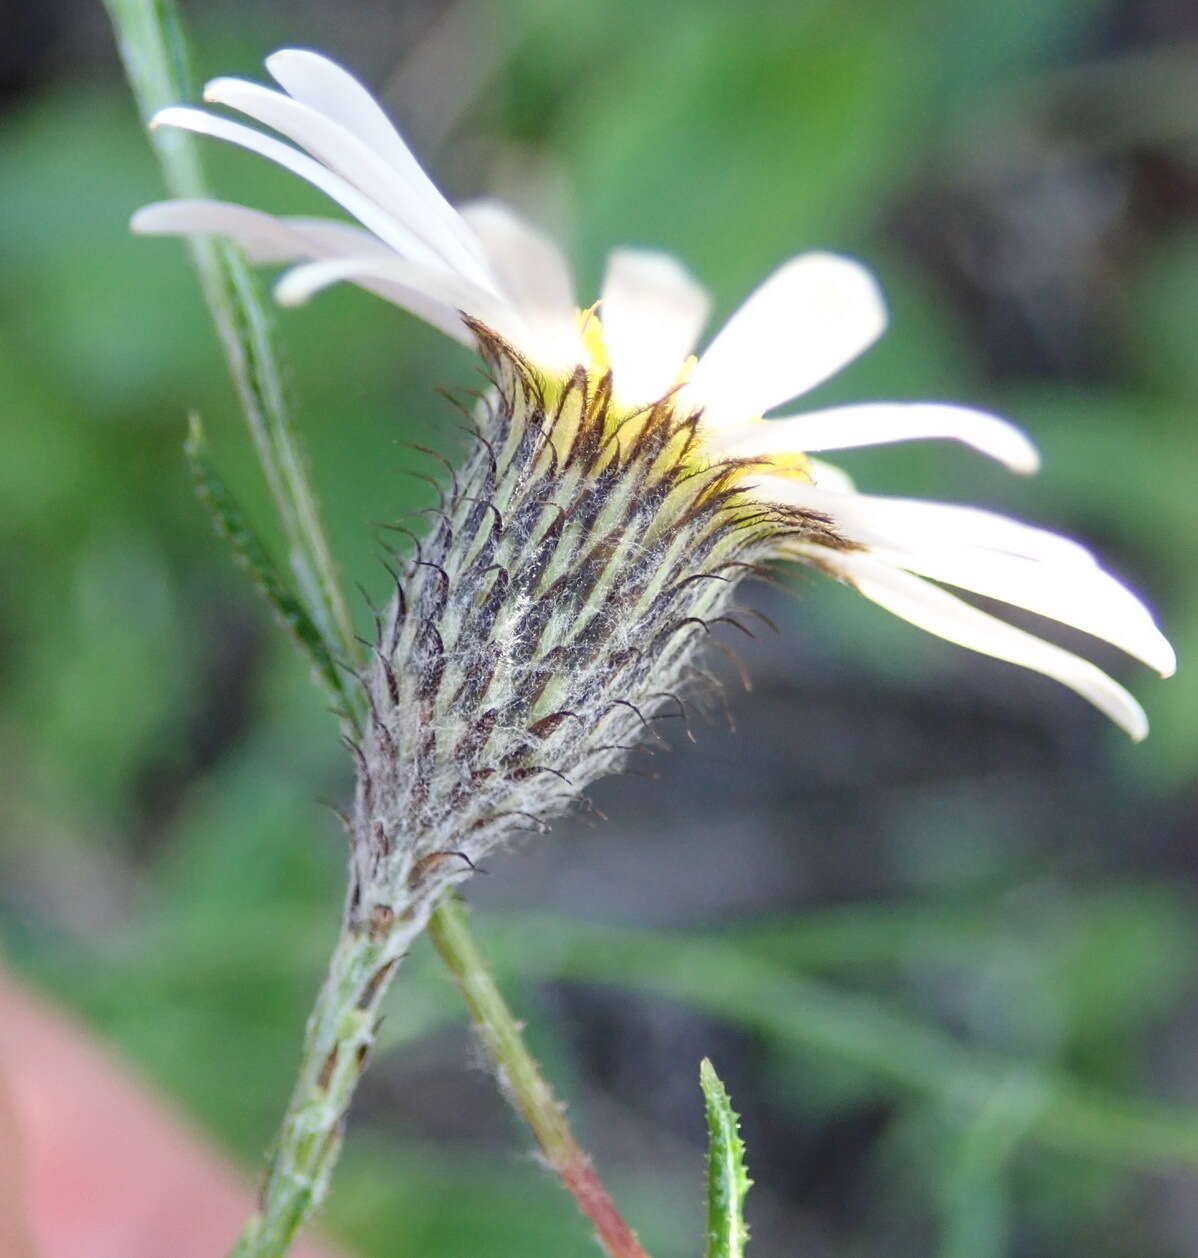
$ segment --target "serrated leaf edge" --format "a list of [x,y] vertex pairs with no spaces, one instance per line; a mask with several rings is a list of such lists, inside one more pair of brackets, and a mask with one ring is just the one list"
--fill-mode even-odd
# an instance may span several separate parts
[[261,540],[250,525],[236,500],[209,457],[206,437],[199,417],[194,414],[189,417],[188,436],[183,446],[197,496],[210,515],[215,531],[229,546],[237,563],[248,575],[272,609],[279,623],[310,661],[319,684],[326,690],[340,714],[351,711],[347,693],[330,645],[299,599],[287,586]]
[[705,1258],[743,1258],[748,1232],[744,1217],[744,1201],[752,1182],[747,1173],[744,1144],[739,1133],[739,1116],[732,1108],[730,1099],[710,1060],[704,1057],[700,1065],[700,1083],[704,1094],[708,1137],[707,1174],[707,1230]]

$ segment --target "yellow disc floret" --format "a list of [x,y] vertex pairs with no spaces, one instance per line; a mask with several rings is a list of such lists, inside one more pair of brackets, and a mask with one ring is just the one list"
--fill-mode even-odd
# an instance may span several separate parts
[[610,370],[610,362],[603,333],[602,324],[597,312],[599,302],[576,313],[576,318],[581,338],[589,359],[588,370],[596,375],[602,376]]
[[[814,480],[810,460],[806,454],[800,451],[788,451],[755,456],[752,465],[745,470],[751,474],[754,470],[759,473],[766,472],[772,476],[813,484]],[[762,417],[756,417],[737,425],[738,429],[754,425],[766,424],[770,422]]]
[[[603,377],[611,371],[611,364],[597,303],[576,312],[577,327],[587,358],[585,365],[588,374],[593,378]],[[767,471],[770,475],[810,483],[814,482],[809,459],[803,452],[795,451],[760,456],[744,466],[744,478]],[[675,389],[686,384],[697,362],[696,355],[688,355],[680,365],[674,383]],[[703,450],[703,428],[700,424],[700,462],[716,461],[710,450]],[[744,421],[736,427],[769,422],[761,416]],[[611,418],[619,422],[627,422],[627,413],[620,421],[614,408]],[[558,422],[563,428],[572,426],[563,415]]]

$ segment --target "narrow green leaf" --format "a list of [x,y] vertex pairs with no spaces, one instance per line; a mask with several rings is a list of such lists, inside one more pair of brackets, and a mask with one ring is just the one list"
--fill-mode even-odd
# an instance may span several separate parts
[[710,1060],[705,1058],[700,1065],[700,1082],[704,1094],[708,1136],[707,1182],[707,1231],[706,1258],[743,1258],[748,1233],[744,1218],[744,1199],[752,1182],[747,1175],[744,1157],[744,1145],[739,1134],[739,1117],[732,1109],[729,1097]]
[[[1015,1070],[999,1084],[971,1120],[960,1126],[940,1182],[943,1228],[940,1258],[1000,1258],[1009,1251],[1011,1215],[1009,1164],[1050,1099],[1047,1081],[1035,1070]],[[950,1110],[949,1119],[959,1119],[959,1115]]]
[[261,540],[252,529],[230,491],[211,461],[203,428],[199,416],[191,415],[184,449],[198,496],[210,513],[216,531],[230,546],[237,562],[248,574],[274,611],[279,622],[309,659],[315,671],[316,678],[332,699],[339,712],[348,713],[352,710],[342,677],[329,644],[300,601],[284,582]]

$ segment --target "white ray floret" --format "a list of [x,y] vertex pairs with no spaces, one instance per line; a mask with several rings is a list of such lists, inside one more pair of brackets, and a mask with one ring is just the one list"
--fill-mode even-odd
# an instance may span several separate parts
[[900,543],[911,549],[939,545],[947,536],[964,545],[1040,560],[1096,565],[1094,554],[1078,542],[1051,531],[985,509],[964,505],[857,493],[841,494],[829,489],[767,474],[753,479],[762,497],[768,500],[824,514],[835,520],[839,529],[861,545],[883,547]]
[[661,399],[678,380],[680,368],[693,350],[707,319],[710,307],[710,295],[675,258],[662,252],[623,248],[609,253],[600,299],[603,333],[618,400],[635,407]]
[[867,552],[846,552],[810,545],[795,549],[853,586],[859,593],[916,626],[963,647],[1039,672],[1064,684],[1100,709],[1138,742],[1148,734],[1148,722],[1141,706],[1122,686],[1090,662],[985,613],[935,585],[899,568],[892,567]]
[[868,403],[839,407],[761,423],[747,423],[717,430],[711,441],[713,448],[740,458],[801,451],[842,450],[910,440],[954,439],[1024,475],[1038,470],[1040,460],[1035,446],[1017,426],[1002,418],[975,409],[939,403]]
[[[531,339],[528,327],[509,303],[479,288],[455,273],[393,257],[381,259],[372,255],[338,257],[304,264],[289,270],[276,286],[276,296],[280,304],[290,306],[303,304],[319,291],[346,280],[362,283],[373,280],[391,285],[405,296],[401,304],[410,305],[409,297],[425,300],[456,318],[456,312],[462,311],[492,327],[504,337],[518,344]],[[414,313],[424,313],[412,306]]]
[[457,233],[467,248],[477,251],[468,231],[463,231],[452,207],[424,170],[371,94],[357,79],[331,60],[308,50],[288,49],[272,54],[265,63],[270,74],[290,96],[342,125],[387,164],[421,196],[429,213],[438,217],[449,230]]
[[704,408],[705,422],[712,427],[750,419],[813,389],[855,359],[881,335],[886,323],[885,304],[874,277],[857,261],[829,253],[813,252],[796,257],[776,270],[736,311],[701,356],[688,382],[688,395]]
[[420,184],[404,176],[349,130],[314,109],[283,94],[239,79],[222,78],[211,81],[204,90],[205,102],[229,106],[285,136],[375,204],[391,222],[408,227],[434,257],[485,289],[494,287],[483,257],[481,248],[452,209],[430,201]]
[[[179,200],[148,205],[136,212],[131,221],[132,230],[142,235],[220,235],[236,242],[251,261],[262,263],[291,262],[306,258],[335,263],[343,272],[347,266],[361,286],[405,308],[465,345],[473,345],[474,337],[459,315],[462,307],[492,310],[500,328],[511,316],[489,296],[464,290],[462,280],[457,291],[448,294],[443,274],[437,270],[420,290],[402,282],[394,275],[395,251],[366,231],[335,220],[305,217],[279,218],[240,206],[208,200]],[[304,294],[344,276],[339,274],[319,284],[323,271],[311,276],[303,266],[288,272],[281,284],[293,279],[295,290],[289,301],[285,292],[281,304],[295,304]]]
[[[949,504],[889,500],[855,493],[838,499],[816,487],[767,478],[761,487],[772,499],[825,513],[845,539],[862,549],[843,553],[856,556],[866,552],[879,564],[913,573],[1027,610],[1105,640],[1167,676],[1175,672],[1176,656],[1147,609],[1133,592],[1098,565],[1089,552],[1069,541],[1064,548],[1051,543],[1067,540],[1007,518]],[[917,530],[904,529],[901,510],[919,507]],[[980,514],[986,526],[971,533],[961,523],[975,524]],[[901,513],[896,521],[893,508],[897,502]],[[837,568],[837,562],[820,564]]]
[[322,251],[329,256],[374,253],[381,258],[395,256],[390,248],[370,233],[336,220],[296,217],[280,218],[239,205],[203,199],[157,202],[141,208],[131,218],[131,229],[139,235],[220,235],[235,240],[251,261],[261,263],[288,262],[317,255]]
[[856,485],[851,476],[840,467],[815,458],[807,458],[806,463],[814,484],[818,487],[827,491],[845,494],[856,493]]
[[775,270],[743,303],[695,361],[692,357],[709,311],[709,294],[675,258],[650,250],[617,249],[609,256],[595,322],[582,331],[569,267],[555,243],[496,200],[477,201],[457,211],[442,195],[367,89],[343,68],[314,52],[290,49],[272,54],[266,66],[282,91],[224,77],[208,83],[205,100],[234,109],[285,137],[290,143],[205,111],[178,106],[161,111],[151,125],[177,127],[229,142],[267,158],[320,189],[361,225],[310,217],[281,217],[211,200],[173,201],[145,207],[132,217],[132,230],[149,235],[222,235],[238,243],[254,262],[293,264],[275,286],[281,304],[298,304],[331,284],[350,281],[396,303],[466,345],[476,340],[465,318],[484,324],[512,345],[550,382],[565,380],[581,366],[592,374],[610,370],[615,405],[636,410],[674,393],[679,413],[699,412],[698,440],[704,460],[744,459],[744,488],[762,501],[820,516],[849,549],[788,540],[783,552],[831,573],[898,615],[953,642],[1054,677],[1086,698],[1138,739],[1148,730],[1142,709],[1121,686],[1086,660],[1001,621],[943,589],[936,582],[1031,611],[1111,643],[1168,676],[1176,665],[1172,649],[1143,603],[1076,541],[980,508],[858,493],[847,472],[805,455],[911,440],[954,440],[1025,475],[1040,465],[1036,447],[1014,423],[983,411],[944,403],[871,402],[764,421],[765,413],[817,387],[869,348],[886,327],[886,308],[874,276],[855,260],[827,252],[802,253]]
[[462,207],[460,214],[481,244],[485,257],[500,287],[517,308],[536,341],[533,360],[559,364],[567,370],[583,359],[583,350],[575,318],[577,303],[570,269],[558,246],[550,237],[531,226],[500,201],[485,198]]
[[1105,640],[1168,677],[1176,670],[1175,654],[1141,601],[1111,574],[1094,565],[1052,565],[994,552],[978,552],[969,548],[946,545],[939,549],[914,552],[876,547],[869,552],[884,563],[1024,609]]
[[411,223],[397,219],[347,180],[305,153],[242,124],[189,107],[170,107],[159,112],[151,122],[154,127],[172,126],[223,140],[256,153],[289,170],[322,191],[403,257],[436,265],[444,265],[433,250],[422,239]]

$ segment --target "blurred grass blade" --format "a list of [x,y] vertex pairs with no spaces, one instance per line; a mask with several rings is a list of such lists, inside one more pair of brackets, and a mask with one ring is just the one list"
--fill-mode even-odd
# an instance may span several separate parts
[[312,663],[319,684],[330,694],[340,714],[349,720],[351,700],[325,637],[300,601],[284,582],[264,546],[247,521],[236,501],[210,459],[205,435],[199,416],[192,415],[189,422],[189,433],[184,449],[198,496],[210,513],[216,531],[230,546],[237,562],[250,575],[256,586],[275,612],[280,623]]
[[[683,932],[645,931],[524,915],[489,924],[489,938],[505,972],[606,984],[678,1000],[727,1021],[842,1061],[905,1090],[934,1098],[963,1122],[974,1119],[1009,1078],[1025,1072],[1023,1064],[985,1045],[963,1042],[934,1025],[906,1015],[860,993],[839,990],[718,939]],[[1028,1121],[1028,1137],[1040,1145],[1140,1170],[1198,1169],[1198,1107],[1128,1098],[1084,1083],[1065,1072],[1031,1063],[1029,1068],[1044,1092]],[[420,1029],[426,1033],[442,1023],[432,1017]]]
[[731,1105],[730,1099],[710,1060],[706,1058],[700,1064],[700,1082],[704,1094],[708,1137],[707,1186],[707,1238],[705,1258],[743,1258],[748,1234],[744,1219],[744,1200],[752,1181],[748,1178],[744,1157],[744,1145],[739,1133],[739,1120]]
[[1031,1070],[1014,1072],[1008,1079],[1000,1083],[972,1120],[966,1124],[950,1154],[951,1164],[945,1168],[942,1184],[943,1235],[940,1258],[1002,1258],[1009,1250],[1009,1234],[1012,1215],[1007,1173],[1010,1161],[1030,1132],[1047,1099],[1045,1082],[1036,1072]]

